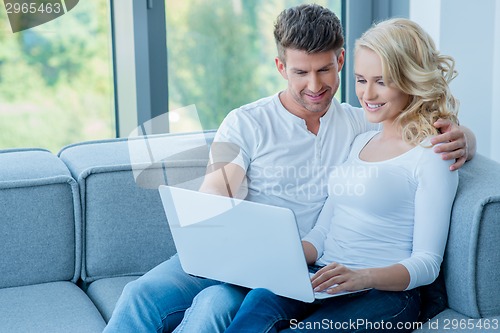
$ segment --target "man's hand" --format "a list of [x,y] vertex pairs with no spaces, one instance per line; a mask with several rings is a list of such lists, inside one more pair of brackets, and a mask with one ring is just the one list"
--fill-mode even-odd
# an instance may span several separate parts
[[441,134],[431,139],[431,143],[434,145],[439,143],[443,143],[433,149],[437,153],[442,153],[443,159],[447,160],[456,159],[455,163],[450,166],[450,170],[458,170],[465,162],[473,157],[475,153],[476,140],[474,134],[467,128],[459,126],[449,120],[439,119],[433,125],[440,130]]

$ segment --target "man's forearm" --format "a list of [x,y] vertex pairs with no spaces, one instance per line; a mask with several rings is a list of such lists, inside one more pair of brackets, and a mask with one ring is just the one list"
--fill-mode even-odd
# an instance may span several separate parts
[[207,172],[199,191],[207,193],[221,195],[231,197],[236,197],[245,178],[245,172],[242,168],[235,164],[229,163],[217,163],[219,164],[214,164],[207,167]]

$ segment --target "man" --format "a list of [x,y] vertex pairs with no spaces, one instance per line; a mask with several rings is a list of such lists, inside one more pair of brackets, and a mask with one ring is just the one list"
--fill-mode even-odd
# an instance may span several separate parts
[[[329,10],[317,5],[303,5],[283,11],[279,16],[274,31],[279,56],[275,60],[278,71],[288,83],[287,89],[277,94],[233,110],[222,123],[215,137],[211,152],[209,171],[200,190],[230,196],[236,195],[244,184],[247,199],[268,204],[287,207],[293,209],[302,237],[312,228],[326,198],[328,174],[332,166],[341,164],[347,157],[353,140],[358,134],[378,128],[365,120],[362,110],[345,104],[341,105],[333,98],[339,86],[339,74],[344,64],[342,27],[336,15]],[[224,295],[216,293],[219,282],[190,276],[183,272],[177,257],[174,256],[135,281],[126,286],[105,332],[153,332],[168,331],[205,332],[221,331],[229,323],[233,314],[229,309],[236,309],[244,294]],[[475,137],[469,130],[457,127],[446,121],[438,121],[435,125],[444,133],[435,138],[433,143],[446,142],[435,149],[446,159],[456,159],[453,169],[459,168],[475,152]],[[206,314],[205,318],[190,316],[193,312]]]

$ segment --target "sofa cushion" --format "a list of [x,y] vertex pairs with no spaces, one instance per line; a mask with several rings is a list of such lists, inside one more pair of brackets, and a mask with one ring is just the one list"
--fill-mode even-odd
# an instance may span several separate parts
[[71,282],[55,282],[43,284],[10,288],[0,289],[0,320],[2,332],[17,333],[39,332],[62,333],[100,333],[104,328],[105,322],[93,304],[81,289]]
[[500,265],[500,196],[498,195],[500,186],[500,164],[495,162],[480,155],[476,155],[474,159],[459,170],[459,185],[452,212],[452,217],[448,242],[443,264],[449,307],[458,312],[474,318],[494,316],[500,315],[500,273]]
[[183,183],[187,187],[198,187],[205,170],[208,157],[208,147],[213,133],[199,134],[170,134],[127,139],[119,139],[89,142],[64,147],[59,154],[79,183],[82,203],[82,212],[84,227],[84,248],[82,272],[82,278],[87,283],[104,278],[143,274],[175,253],[175,249],[157,188],[161,184],[176,184]]
[[117,302],[126,284],[138,278],[140,276],[128,276],[124,277],[121,277],[102,279],[92,282],[88,288],[87,293],[90,298],[94,303],[100,312],[105,321],[108,322],[111,316]]
[[78,186],[66,167],[56,156],[46,150],[4,150],[0,152],[0,288],[57,281],[76,281],[79,277],[81,246],[81,224]]

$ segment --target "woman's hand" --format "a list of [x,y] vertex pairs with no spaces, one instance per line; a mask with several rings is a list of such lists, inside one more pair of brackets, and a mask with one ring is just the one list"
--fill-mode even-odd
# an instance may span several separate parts
[[332,263],[317,271],[311,279],[314,291],[323,291],[326,289],[327,293],[333,294],[344,291],[353,291],[370,288],[370,275],[369,270],[352,270],[343,265],[336,263]]

